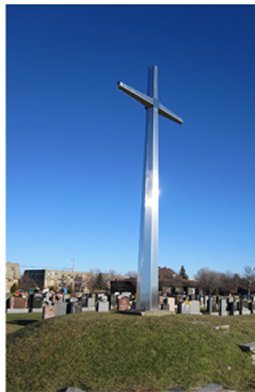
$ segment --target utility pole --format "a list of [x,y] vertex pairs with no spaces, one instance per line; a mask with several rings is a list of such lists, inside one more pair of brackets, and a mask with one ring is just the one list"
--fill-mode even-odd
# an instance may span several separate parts
[[72,289],[74,292],[75,284],[74,272],[75,268],[75,258],[71,258],[72,262]]

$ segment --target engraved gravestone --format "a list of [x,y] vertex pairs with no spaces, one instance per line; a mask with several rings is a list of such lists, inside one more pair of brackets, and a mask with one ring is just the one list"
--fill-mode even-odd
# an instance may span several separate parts
[[17,297],[13,297],[13,308],[16,309],[25,309],[27,306],[27,302],[26,298]]
[[44,305],[43,307],[42,318],[45,319],[54,318],[55,316],[55,306],[53,305]]
[[88,304],[88,310],[95,310],[95,299],[93,297],[89,297],[87,302]]
[[71,302],[67,303],[66,312],[67,314],[74,313],[78,313],[82,312],[82,302],[80,301],[74,301],[76,302],[70,301]]
[[190,306],[190,314],[200,314],[200,302],[196,300],[192,300],[194,301],[191,301]]
[[173,313],[175,312],[175,298],[171,297],[168,297],[168,299],[169,311]]
[[213,300],[211,296],[209,296],[207,300],[207,311],[210,315],[213,311]]
[[67,303],[65,302],[59,302],[54,305],[55,309],[55,315],[56,317],[66,315],[67,311]]
[[118,298],[117,306],[117,310],[120,311],[125,311],[129,310],[129,298],[125,296],[123,297]]
[[219,315],[221,316],[225,316],[227,315],[226,306],[226,299],[223,298],[221,299],[220,300]]
[[117,308],[117,299],[116,295],[111,295],[110,300],[110,307],[112,310]]
[[97,309],[95,309],[99,312],[108,312],[109,310],[109,302],[107,301],[98,301],[97,305]]

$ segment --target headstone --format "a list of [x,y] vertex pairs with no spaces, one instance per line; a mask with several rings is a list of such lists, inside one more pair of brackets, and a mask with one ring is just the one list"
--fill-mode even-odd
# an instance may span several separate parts
[[207,313],[211,314],[213,310],[213,300],[211,296],[209,296],[207,302]]
[[35,293],[33,299],[32,304],[32,308],[38,309],[42,307],[43,303],[43,295],[40,293]]
[[128,297],[130,300],[130,298],[132,294],[131,292],[121,292],[121,296],[124,297]]
[[88,310],[95,310],[95,301],[93,297],[89,297],[88,300]]
[[67,303],[66,310],[66,314],[74,313],[78,313],[82,312],[82,303],[78,301],[69,301],[71,302]]
[[239,314],[242,315],[243,315],[243,300],[244,299],[240,298],[239,303]]
[[15,309],[25,309],[27,306],[27,300],[25,298],[17,297],[13,297],[12,303],[12,307]]
[[233,316],[234,314],[234,302],[229,302],[228,307],[229,311],[229,315]]
[[182,312],[180,313],[185,314],[191,313],[190,312],[190,308],[189,303],[188,305],[185,301],[183,304],[182,302]]
[[200,314],[200,305],[199,301],[195,300],[193,300],[190,304],[190,314]]
[[175,298],[171,297],[168,297],[168,299],[169,311],[173,313],[175,312]]
[[178,314],[182,314],[183,309],[182,304],[180,301],[178,301],[177,306],[177,312]]
[[169,311],[170,309],[169,308],[169,304],[165,302],[163,302],[162,306],[161,304],[161,309],[165,311]]
[[255,303],[252,299],[251,302],[249,304],[249,309],[251,314],[255,313],[254,312],[255,307]]
[[65,302],[59,302],[54,305],[55,309],[55,315],[56,317],[66,315],[67,313],[67,305],[69,305]]
[[44,305],[43,307],[42,318],[45,319],[54,318],[55,316],[55,306],[53,305]]
[[224,298],[220,299],[219,315],[221,316],[225,316],[227,315],[226,308],[226,299],[222,299]]
[[82,307],[87,307],[88,305],[88,296],[87,295],[83,295],[81,299]]
[[75,302],[73,306],[73,311],[74,313],[78,313],[82,312],[82,304],[79,300],[78,302]]
[[13,297],[10,297],[6,299],[6,309],[10,309],[11,307],[11,302]]
[[192,314],[197,315],[195,314],[200,314],[200,302],[196,300],[195,301],[189,302],[184,302],[180,304],[177,305],[177,311],[178,313],[187,314]]
[[120,311],[127,311],[129,308],[129,298],[125,296],[123,297],[118,298],[117,310]]
[[108,312],[109,310],[109,302],[107,301],[98,301],[97,304],[97,311],[100,312]]
[[116,295],[111,295],[110,300],[110,308],[112,309],[116,309],[117,307],[117,299]]
[[249,343],[241,344],[240,347],[243,351],[250,351],[254,353],[255,353],[255,342],[253,342]]
[[131,304],[131,309],[134,310],[136,309],[136,300],[133,300]]

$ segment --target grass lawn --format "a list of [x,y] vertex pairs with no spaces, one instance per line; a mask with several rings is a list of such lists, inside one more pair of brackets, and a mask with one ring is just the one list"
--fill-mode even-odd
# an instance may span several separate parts
[[7,314],[6,321],[6,331],[7,335],[15,332],[27,326],[31,325],[40,320],[42,320],[42,314],[40,313],[28,313],[24,314]]
[[[56,392],[67,386],[74,386],[88,391],[105,392],[158,392],[177,385],[186,388],[212,383],[219,383],[230,389],[240,392],[255,392],[255,367],[252,363],[251,354],[240,351],[239,344],[247,342],[255,341],[255,315],[227,317],[171,315],[161,317],[153,316],[149,317],[129,316],[117,314],[84,312],[79,314],[72,314],[48,320],[36,321],[42,319],[40,314],[7,315],[7,392]],[[216,330],[214,326],[229,323],[229,330]],[[19,328],[15,333],[13,328]]]

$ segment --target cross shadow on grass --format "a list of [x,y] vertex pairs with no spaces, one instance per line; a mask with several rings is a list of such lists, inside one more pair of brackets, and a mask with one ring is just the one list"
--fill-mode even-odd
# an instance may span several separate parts
[[7,321],[7,324],[12,324],[16,325],[25,326],[30,325],[36,322],[38,322],[38,320],[36,319],[25,320],[19,319],[20,320],[15,320]]

